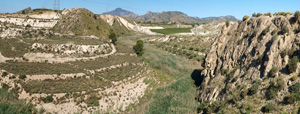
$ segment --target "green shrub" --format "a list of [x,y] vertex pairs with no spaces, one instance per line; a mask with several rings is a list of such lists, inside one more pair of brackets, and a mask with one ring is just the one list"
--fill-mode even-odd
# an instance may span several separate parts
[[259,17],[263,15],[262,13],[257,13],[257,17]]
[[2,75],[2,77],[5,77],[9,74],[7,72],[3,72]]
[[258,14],[254,13],[253,12],[252,17],[257,17],[257,15]]
[[297,75],[295,75],[297,74],[293,75],[292,79],[293,81],[297,80]]
[[194,47],[190,47],[189,50],[194,50]]
[[54,100],[52,96],[46,96],[46,98],[43,98],[43,101],[46,103],[54,102],[52,101]]
[[289,73],[291,73],[295,72],[297,68],[297,64],[299,61],[298,57],[296,56],[294,56],[288,63],[288,65],[287,65]]
[[268,13],[264,13],[265,16],[270,16],[271,18],[272,15],[269,11]]
[[133,49],[138,56],[142,56],[144,53],[144,44],[142,40],[138,40],[136,44],[136,45],[133,46]]
[[271,84],[270,87],[269,87],[267,92],[266,93],[266,97],[269,101],[270,100],[276,97],[279,90],[278,89],[274,84]]
[[116,45],[117,39],[117,35],[111,30],[110,29],[109,39],[111,39],[112,43]]
[[243,17],[243,21],[247,20],[249,17],[248,15],[247,15]]
[[278,31],[275,29],[271,32],[271,35],[273,35],[277,34]]
[[255,80],[254,83],[253,83],[251,88],[249,88],[248,93],[249,95],[253,95],[257,93],[260,83],[260,81],[259,80]]
[[298,19],[300,16],[300,12],[299,11],[295,11],[294,16]]
[[294,84],[290,87],[290,92],[293,93],[300,93],[300,82],[298,82]]
[[283,59],[287,54],[288,53],[286,49],[285,49],[282,51],[281,51],[280,55]]
[[300,26],[298,26],[297,31],[297,33],[300,33]]
[[298,93],[291,93],[290,95],[285,98],[285,102],[289,104],[291,104],[295,103],[295,102],[300,100],[300,94]]
[[278,72],[278,68],[275,66],[273,66],[269,73],[269,77],[273,77],[275,74],[276,73]]
[[289,32],[289,30],[286,25],[282,27],[281,30],[281,34],[283,34],[283,35]]
[[263,36],[267,34],[269,32],[270,26],[266,27],[262,32],[261,35]]
[[272,103],[268,103],[264,108],[264,112],[270,112],[274,109],[274,105]]
[[227,75],[229,73],[229,69],[228,68],[224,69],[226,68],[222,69],[221,70],[221,75]]
[[247,25],[249,25],[253,23],[252,19],[250,19],[247,23]]
[[257,35],[257,31],[255,29],[252,34],[252,37],[255,37]]
[[26,77],[26,75],[19,75],[19,79],[23,79],[23,81]]
[[261,54],[261,56],[260,54],[256,60],[256,62],[260,64],[263,63],[264,54]]
[[7,90],[9,89],[9,85],[5,83],[2,83],[2,89]]
[[298,82],[294,84],[290,87],[289,92],[290,90],[290,95],[285,99],[286,103],[290,104],[294,104],[293,103],[300,100],[300,82]]
[[229,27],[230,22],[227,20],[226,23],[226,27]]

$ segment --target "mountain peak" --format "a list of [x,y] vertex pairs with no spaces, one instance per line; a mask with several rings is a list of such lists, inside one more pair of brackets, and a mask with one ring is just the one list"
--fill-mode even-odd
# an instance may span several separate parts
[[116,8],[115,10],[108,12],[102,14],[109,14],[119,16],[121,16],[133,14],[135,13],[128,11],[121,8]]

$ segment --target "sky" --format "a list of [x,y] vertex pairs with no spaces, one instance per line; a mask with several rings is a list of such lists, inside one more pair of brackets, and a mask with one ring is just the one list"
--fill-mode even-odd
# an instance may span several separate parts
[[[149,11],[153,12],[172,11],[180,11],[190,16],[203,18],[201,17],[219,16],[232,15],[241,20],[244,15],[249,15],[250,17],[253,13],[262,12],[260,13],[271,12],[271,13],[285,11],[295,12],[296,10],[300,10],[300,0],[60,0],[60,9],[77,8],[85,8],[97,14],[99,14],[116,9],[117,8],[121,8],[126,10],[131,11],[139,15],[143,15]],[[54,4],[54,0],[0,0],[0,13],[11,13],[19,11],[28,7],[34,8],[45,8],[52,9]]]

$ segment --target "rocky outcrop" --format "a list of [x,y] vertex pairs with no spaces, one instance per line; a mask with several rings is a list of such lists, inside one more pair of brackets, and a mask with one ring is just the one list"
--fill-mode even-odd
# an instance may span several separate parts
[[[264,96],[269,86],[269,82],[281,77],[284,82],[285,87],[277,98],[278,101],[283,101],[284,96],[288,96],[288,88],[291,84],[286,83],[295,83],[298,81],[290,82],[291,75],[298,74],[298,70],[292,73],[287,72],[287,65],[290,59],[294,56],[299,56],[300,49],[299,45],[300,41],[300,35],[297,30],[300,21],[292,15],[281,16],[277,15],[278,16],[267,16],[253,17],[239,23],[237,22],[231,24],[227,27],[223,26],[222,30],[219,34],[219,36],[212,45],[211,48],[206,57],[203,65],[204,69],[201,74],[204,79],[200,88],[199,95],[199,101],[220,101],[231,98],[234,91],[243,91],[238,88],[246,85],[246,90],[252,87],[255,80],[260,80],[263,84],[259,86],[257,94]],[[275,74],[274,79],[269,75],[272,68],[277,68],[278,70]]]

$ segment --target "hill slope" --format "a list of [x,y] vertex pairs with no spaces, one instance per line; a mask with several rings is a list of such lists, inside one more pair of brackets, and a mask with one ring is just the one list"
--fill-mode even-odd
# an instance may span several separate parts
[[[240,23],[236,23],[232,24],[228,27],[224,27],[219,37],[213,44],[209,52],[206,57],[204,65],[205,69],[204,69],[196,82],[200,89],[199,98],[201,104],[198,109],[199,112],[209,113],[213,112],[238,113],[252,113],[269,112],[273,113],[277,112],[286,113],[284,112],[295,113],[298,111],[299,105],[292,105],[295,103],[299,102],[300,94],[299,96],[300,81],[297,77],[299,73],[298,61],[300,49],[299,44],[300,40],[299,33],[299,17],[295,17],[291,15],[285,16],[263,16],[250,18]],[[210,101],[212,104],[208,104]]]

